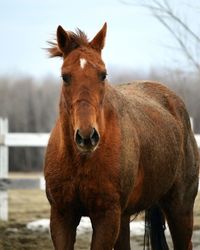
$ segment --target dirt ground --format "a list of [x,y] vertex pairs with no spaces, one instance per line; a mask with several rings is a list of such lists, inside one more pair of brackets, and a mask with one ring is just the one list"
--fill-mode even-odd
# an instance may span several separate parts
[[[35,190],[13,190],[8,192],[9,202],[9,222],[4,222],[0,221],[0,250],[54,250],[51,241],[50,236],[48,231],[44,232],[31,231],[26,228],[26,223],[31,221],[49,217],[49,206],[46,200],[45,194],[43,191]],[[199,193],[195,204],[195,208],[194,215],[195,213],[194,224],[194,231],[193,244],[195,250],[200,249],[200,236],[199,232],[200,228],[200,193]],[[78,236],[76,244],[75,250],[85,250],[89,249],[89,243],[91,239],[91,233],[85,233]],[[131,248],[137,250],[143,250],[143,236],[133,236],[131,239]],[[171,241],[168,236],[169,245],[171,250],[172,248]]]

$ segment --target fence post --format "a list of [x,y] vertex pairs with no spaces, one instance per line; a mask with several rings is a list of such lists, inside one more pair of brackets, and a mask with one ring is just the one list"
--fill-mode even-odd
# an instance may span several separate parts
[[[0,118],[0,179],[3,178],[7,178],[8,176],[8,147],[4,144],[5,140],[5,134],[8,133],[8,119],[6,119]],[[8,195],[7,190],[0,190],[0,220],[8,221]]]
[[3,144],[5,136],[8,132],[8,120],[9,119],[5,118],[6,119],[0,118],[0,137],[1,141],[0,146],[0,178],[7,178],[8,176],[8,148],[7,146]]
[[193,132],[194,126],[194,121],[193,117],[190,117],[190,121],[192,130]]
[[8,219],[8,192],[6,191],[1,191],[0,189],[0,222],[1,220],[3,221],[7,221]]

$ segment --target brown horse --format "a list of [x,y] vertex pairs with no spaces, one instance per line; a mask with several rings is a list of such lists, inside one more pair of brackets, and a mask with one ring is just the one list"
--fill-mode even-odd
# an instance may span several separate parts
[[[130,236],[129,223],[131,215],[147,209],[151,211],[149,221],[155,222],[152,216],[156,210],[160,217],[165,216],[169,226],[175,250],[181,250],[192,249],[191,239],[193,228],[193,207],[198,188],[199,163],[197,146],[191,129],[189,117],[183,102],[177,95],[163,85],[153,82],[139,82],[113,87],[106,82],[106,69],[101,57],[101,52],[104,46],[106,31],[106,23],[93,39],[89,42],[85,34],[79,29],[76,33],[65,31],[60,25],[57,30],[57,43],[53,43],[49,51],[52,57],[57,56],[64,57],[61,72],[63,82],[60,99],[60,110],[59,117],[51,134],[46,154],[45,167],[46,191],[51,207],[51,213],[50,226],[53,243],[56,250],[74,249],[76,230],[82,216],[89,216],[92,224],[93,232],[91,246],[92,250],[130,249]],[[157,239],[157,246],[152,243],[153,249],[168,249],[165,240],[160,244],[158,234],[160,225],[151,228],[151,238]]]

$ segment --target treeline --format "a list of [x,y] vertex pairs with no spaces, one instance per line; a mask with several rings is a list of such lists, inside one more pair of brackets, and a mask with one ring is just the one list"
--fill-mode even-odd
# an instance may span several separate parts
[[[0,117],[7,117],[9,121],[9,132],[50,132],[56,118],[58,110],[59,91],[60,87],[58,82],[52,78],[46,78],[39,81],[29,77],[21,76],[16,78],[4,77],[0,77]],[[42,169],[44,152],[44,148],[30,148],[24,147],[14,148],[10,147],[9,150],[9,165],[10,171],[37,171]]]
[[[13,77],[5,76],[7,77],[0,77],[0,117],[7,117],[9,120],[9,132],[49,132],[53,126],[58,114],[58,108],[60,89],[60,79],[56,79],[52,77],[47,77],[41,80],[37,80],[30,77],[23,76]],[[109,73],[111,83],[117,83],[128,82],[132,80],[143,79],[147,80],[148,79],[160,81],[169,86],[184,99],[190,114],[194,119],[194,130],[196,133],[200,133],[200,113],[199,109],[200,103],[200,76],[196,74],[185,73],[178,70],[151,70],[150,73],[114,70]],[[10,171],[40,171],[43,165],[44,149],[38,148],[9,148],[9,163]]]

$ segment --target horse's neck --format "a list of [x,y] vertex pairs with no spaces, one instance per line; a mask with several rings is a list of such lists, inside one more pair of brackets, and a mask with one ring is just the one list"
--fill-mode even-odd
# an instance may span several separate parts
[[60,106],[60,114],[59,118],[60,122],[60,136],[61,142],[63,145],[63,147],[67,149],[68,148],[72,145],[73,134],[71,126],[70,127],[69,115],[65,109],[66,108]]
[[123,110],[124,104],[125,101],[126,103],[126,99],[122,93],[120,92],[118,87],[117,86],[113,86],[109,84],[106,87],[105,104],[107,110],[109,110],[109,112],[114,112],[119,113],[122,108]]

